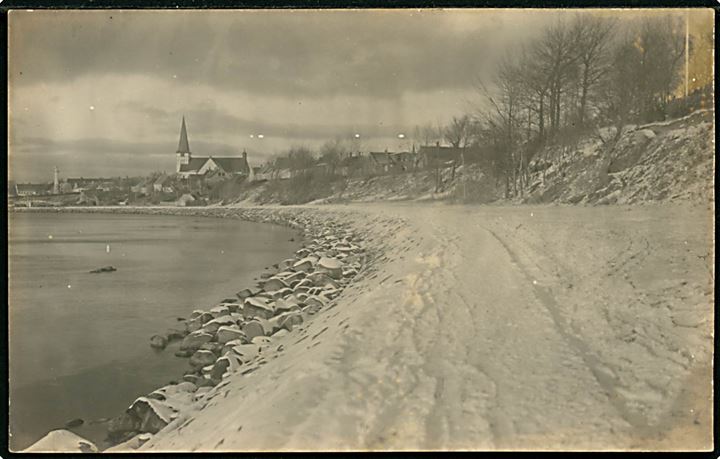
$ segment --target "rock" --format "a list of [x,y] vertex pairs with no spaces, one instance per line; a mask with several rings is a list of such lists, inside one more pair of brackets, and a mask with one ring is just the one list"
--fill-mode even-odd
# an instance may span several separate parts
[[314,286],[314,284],[311,279],[306,278],[298,282],[293,288],[294,293],[298,293],[302,291],[306,291],[310,288]]
[[278,290],[289,287],[287,283],[281,279],[277,277],[272,277],[263,283],[263,290],[267,292],[277,291]]
[[114,272],[118,270],[114,267],[112,266],[107,266],[99,268],[90,271],[90,273],[103,273]]
[[235,325],[237,323],[237,319],[231,315],[227,314],[220,317],[214,319],[207,323],[206,325],[211,324],[217,324],[221,326]]
[[184,381],[174,386],[175,389],[179,392],[185,392],[192,393],[196,391],[197,389],[197,385],[192,382]]
[[75,428],[80,426],[84,424],[84,420],[80,418],[76,418],[67,422],[65,425],[66,428]]
[[64,452],[99,453],[98,448],[91,442],[82,437],[67,430],[61,429],[57,430],[53,430],[23,451],[21,452],[53,452],[51,453]]
[[213,385],[205,385],[207,386],[200,387],[196,393],[195,395],[195,399],[196,401],[203,397],[205,395],[211,390],[212,386]]
[[201,349],[194,353],[190,359],[190,365],[194,368],[201,368],[205,366],[215,362],[216,358],[215,354],[209,350]]
[[128,410],[139,420],[139,426],[138,431],[143,432],[148,432],[154,434],[158,432],[171,422],[174,411],[167,405],[160,401],[143,397],[138,397]]
[[151,347],[158,349],[163,349],[167,346],[168,342],[167,338],[163,336],[159,335],[155,335],[150,338],[150,343]]
[[239,299],[233,298],[226,298],[222,300],[221,301],[221,305],[224,306],[229,306],[229,304],[237,304],[238,300]]
[[207,350],[213,353],[217,356],[219,356],[223,347],[223,343],[213,342],[207,342],[202,345],[199,349],[200,350]]
[[250,340],[257,336],[266,336],[271,334],[272,326],[268,321],[264,319],[256,318],[244,324],[242,331],[249,341]]
[[311,281],[313,286],[320,287],[325,287],[330,286],[337,289],[341,286],[325,272],[314,272],[306,277]]
[[210,373],[211,380],[221,380],[225,374],[235,372],[243,364],[239,358],[233,351],[219,358],[215,363]]
[[216,336],[218,342],[223,344],[234,340],[240,340],[246,337],[245,336],[238,326],[234,325],[235,326],[221,326],[218,330]]
[[339,289],[326,286],[321,293],[329,299],[333,299],[337,297],[341,292],[341,290]]
[[118,416],[110,420],[107,427],[108,437],[112,442],[118,442],[123,441],[130,437],[133,434],[138,431],[140,425],[140,421],[129,409]]
[[283,299],[278,299],[275,303],[275,313],[279,315],[285,312],[294,311],[292,310],[300,311],[300,308],[295,297]]
[[299,271],[307,273],[312,271],[314,266],[318,259],[314,257],[306,257],[294,263],[293,268],[295,271]]
[[289,276],[285,278],[284,279],[285,282],[292,288],[296,285],[303,279],[306,277],[306,273],[301,271],[298,271]]
[[161,401],[165,401],[167,398],[166,394],[160,389],[158,389],[146,395],[147,398],[156,400]]
[[296,261],[297,260],[290,258],[292,259],[286,259],[279,263],[278,265],[278,269],[282,269],[284,270],[290,268],[292,268]]
[[317,263],[318,267],[325,271],[334,279],[341,279],[342,277],[343,262],[335,258],[323,257]]
[[325,299],[318,295],[313,295],[307,297],[304,301],[305,306],[310,308],[316,311],[324,307],[326,303]]
[[269,292],[273,300],[277,300],[288,296],[292,294],[293,290],[289,288],[283,288],[275,291]]
[[215,363],[210,371],[209,376],[212,380],[220,380],[228,367],[230,366],[230,362],[229,358],[221,357]]
[[266,345],[271,343],[271,338],[266,336],[257,336],[252,339],[252,344],[258,345],[259,346]]
[[289,332],[288,330],[283,328],[275,332],[272,336],[272,338],[276,338],[277,339],[282,337],[288,334]]
[[166,338],[168,342],[182,339],[190,333],[185,329],[186,330],[173,329],[175,328],[171,329],[168,329],[165,334]]
[[256,317],[266,319],[268,319],[274,315],[274,310],[272,304],[267,300],[257,297],[253,297],[245,299],[243,309],[243,314],[245,318],[252,318]]
[[246,288],[236,293],[236,296],[241,300],[245,300],[245,299],[255,295],[258,292],[255,292],[251,290]]
[[202,328],[202,324],[199,318],[195,318],[188,321],[186,323],[187,330],[191,333],[199,330]]
[[207,323],[201,328],[201,331],[214,335],[220,327],[221,325],[215,321],[211,321]]
[[196,386],[196,391],[201,378],[198,374],[193,373],[189,373],[191,374],[187,374],[183,375],[183,380],[192,384]]
[[347,278],[351,278],[357,275],[358,271],[354,268],[346,268],[348,269],[344,269],[342,272],[343,277]]
[[204,377],[202,377],[197,384],[198,386],[198,390],[195,394],[197,395],[198,393],[202,394],[206,392],[216,384],[213,381],[208,378]]
[[308,299],[309,295],[305,293],[301,292],[300,293],[296,293],[295,295],[298,301],[298,304],[302,306],[303,305],[305,305],[305,301]]
[[204,324],[214,319],[214,316],[209,312],[203,312],[198,318],[202,324]]
[[249,363],[259,355],[260,351],[260,346],[255,344],[246,344],[233,347],[231,351],[243,363]]
[[222,316],[229,315],[230,311],[229,310],[226,306],[220,305],[210,309],[210,314],[214,317],[212,318],[217,318]]
[[292,331],[293,327],[302,324],[304,320],[301,314],[297,312],[287,312],[277,317],[279,323],[281,328],[287,329],[288,331]]
[[249,343],[249,341],[245,335],[243,334],[242,338],[229,341],[225,343],[221,351],[222,356],[223,355],[225,354],[234,347],[240,345]]
[[189,334],[189,335],[184,338],[180,346],[181,350],[194,350],[199,348],[203,344],[208,342],[213,339],[213,335],[204,331],[200,330]]

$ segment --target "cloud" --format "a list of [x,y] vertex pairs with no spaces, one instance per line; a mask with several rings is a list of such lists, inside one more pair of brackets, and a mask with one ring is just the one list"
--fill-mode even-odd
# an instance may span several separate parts
[[[395,98],[407,91],[434,90],[445,87],[469,87],[477,73],[484,72],[498,49],[526,35],[528,30],[502,20],[508,13],[482,11],[389,10],[385,11],[157,11],[12,12],[10,26],[12,78],[20,84],[26,83],[70,80],[86,74],[140,73],[234,90],[295,97],[329,97],[339,94],[353,94],[368,97]],[[522,23],[538,21],[526,16]]]

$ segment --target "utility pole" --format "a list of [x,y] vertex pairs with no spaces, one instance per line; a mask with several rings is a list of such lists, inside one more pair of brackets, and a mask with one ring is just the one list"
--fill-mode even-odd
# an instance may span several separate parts
[[689,93],[689,10],[686,10],[686,23],[685,52],[685,98],[687,98]]
[[59,171],[56,165],[54,168],[53,194],[55,194],[55,195],[59,194]]

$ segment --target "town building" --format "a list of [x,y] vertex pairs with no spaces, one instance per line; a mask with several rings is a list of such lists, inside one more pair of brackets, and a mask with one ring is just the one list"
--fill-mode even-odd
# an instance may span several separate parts
[[153,190],[156,192],[173,193],[174,191],[170,177],[166,175],[162,175],[157,178],[153,184]]
[[52,184],[35,184],[27,183],[25,184],[15,184],[14,195],[19,197],[47,195],[51,193],[52,189]]
[[247,159],[247,154],[244,150],[241,157],[216,157],[212,156],[202,157],[193,156],[190,149],[185,120],[183,116],[181,127],[178,149],[176,153],[176,172],[182,179],[195,178],[202,178],[210,172],[214,172],[213,175],[222,177],[243,176],[249,176],[250,170]]

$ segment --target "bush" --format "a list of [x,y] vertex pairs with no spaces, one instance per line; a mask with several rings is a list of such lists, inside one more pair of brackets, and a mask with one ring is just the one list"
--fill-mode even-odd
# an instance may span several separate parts
[[262,202],[278,202],[284,205],[288,205],[301,204],[328,197],[345,188],[346,183],[344,179],[339,176],[318,171],[309,170],[298,174],[290,179],[269,181],[264,189],[260,194],[258,199]]

